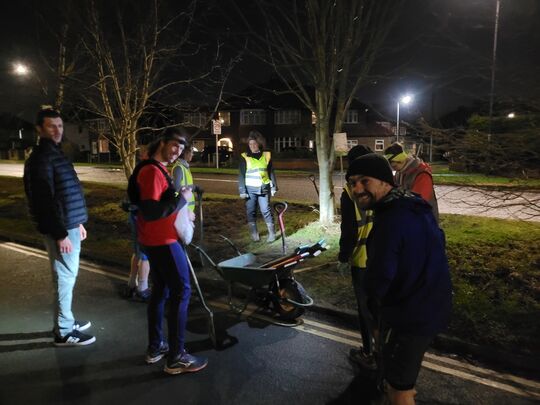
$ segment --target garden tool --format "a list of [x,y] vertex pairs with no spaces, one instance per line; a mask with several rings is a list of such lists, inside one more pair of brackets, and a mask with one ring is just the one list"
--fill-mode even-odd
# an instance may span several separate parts
[[284,202],[278,202],[274,204],[274,210],[277,212],[278,216],[279,225],[281,233],[282,241],[282,250],[283,254],[286,254],[285,228],[285,226],[283,218],[285,211],[287,210],[288,206],[287,202],[283,201]]

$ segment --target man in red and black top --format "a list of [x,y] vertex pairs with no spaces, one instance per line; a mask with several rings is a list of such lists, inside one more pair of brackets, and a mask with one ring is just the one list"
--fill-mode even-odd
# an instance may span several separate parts
[[[174,186],[165,166],[178,158],[185,146],[185,140],[178,129],[169,128],[158,141],[150,146],[149,151],[150,159],[140,163],[134,172],[136,195],[134,199],[130,190],[130,197],[138,207],[137,229],[138,239],[149,259],[151,268],[152,292],[148,308],[148,322],[149,344],[145,361],[150,364],[161,360],[168,352],[168,358],[164,371],[170,374],[176,374],[199,371],[207,365],[207,358],[191,356],[184,348],[188,306],[191,292],[189,270],[184,248],[179,242],[174,224],[178,212],[187,202],[182,193],[175,193]],[[167,300],[169,309],[168,316],[168,343],[163,337],[162,323]]]

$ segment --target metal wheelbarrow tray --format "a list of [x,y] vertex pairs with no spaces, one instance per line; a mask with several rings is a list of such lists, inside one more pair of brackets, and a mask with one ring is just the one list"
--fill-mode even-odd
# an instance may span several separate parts
[[[285,324],[278,321],[293,322],[304,313],[304,308],[313,305],[313,300],[308,295],[302,286],[295,280],[292,270],[294,266],[308,257],[318,255],[327,248],[323,241],[309,246],[298,247],[292,254],[258,265],[256,256],[251,253],[241,253],[229,239],[222,237],[236,250],[238,256],[220,262],[216,265],[206,252],[198,246],[192,245],[205,257],[227,284],[228,290],[229,307],[235,312],[240,313],[244,311],[250,300],[255,298],[276,313],[278,322],[273,322],[281,325]],[[240,305],[233,302],[233,284],[240,284],[250,288],[245,301]]]

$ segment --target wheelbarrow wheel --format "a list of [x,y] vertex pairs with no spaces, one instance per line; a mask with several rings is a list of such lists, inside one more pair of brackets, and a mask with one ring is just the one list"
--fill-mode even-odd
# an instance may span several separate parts
[[285,300],[288,299],[298,302],[302,302],[302,297],[294,281],[289,279],[284,279],[279,281],[279,289],[276,284],[273,287],[273,305],[274,309],[282,320],[293,320],[301,316],[304,312],[304,308],[295,305]]

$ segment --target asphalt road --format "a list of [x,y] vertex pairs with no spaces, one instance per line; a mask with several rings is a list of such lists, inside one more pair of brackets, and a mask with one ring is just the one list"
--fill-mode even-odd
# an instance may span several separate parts
[[[145,304],[130,302],[119,297],[118,292],[126,279],[92,263],[83,262],[75,292],[74,311],[78,319],[91,319],[97,342],[90,346],[79,348],[54,348],[51,337],[52,307],[52,283],[45,252],[10,243],[0,243],[0,404],[104,404],[127,403],[131,404],[168,403],[197,404],[362,404],[366,398],[366,379],[347,362],[347,351],[357,344],[358,334],[329,319],[316,318],[314,314],[307,314],[303,326],[288,328],[271,325],[254,312],[240,318],[227,311],[222,296],[207,296],[215,311],[219,339],[224,345],[217,350],[212,347],[206,335],[206,322],[199,309],[199,304],[193,299],[187,337],[189,351],[209,357],[209,366],[198,374],[169,376],[162,372],[163,362],[153,365],[145,365],[143,359],[146,342]],[[470,364],[453,357],[430,353],[426,357],[418,381],[418,404],[533,404],[540,400],[540,384]]]
[[[487,191],[471,187],[435,186],[441,213],[483,216],[498,218],[540,221],[540,193]],[[288,200],[305,201],[318,205],[318,198],[314,186],[307,176],[288,176],[280,175],[278,179],[279,191],[275,197]],[[209,193],[218,193],[234,195],[238,195],[237,180],[235,175],[229,175],[194,174],[194,181]],[[81,180],[88,181],[123,184],[127,183],[123,173],[120,169],[106,169],[101,167],[79,166],[76,169]],[[0,163],[0,175],[21,177],[23,172],[22,164],[10,164]],[[337,173],[334,177],[335,193],[337,200],[342,192],[342,178]]]

